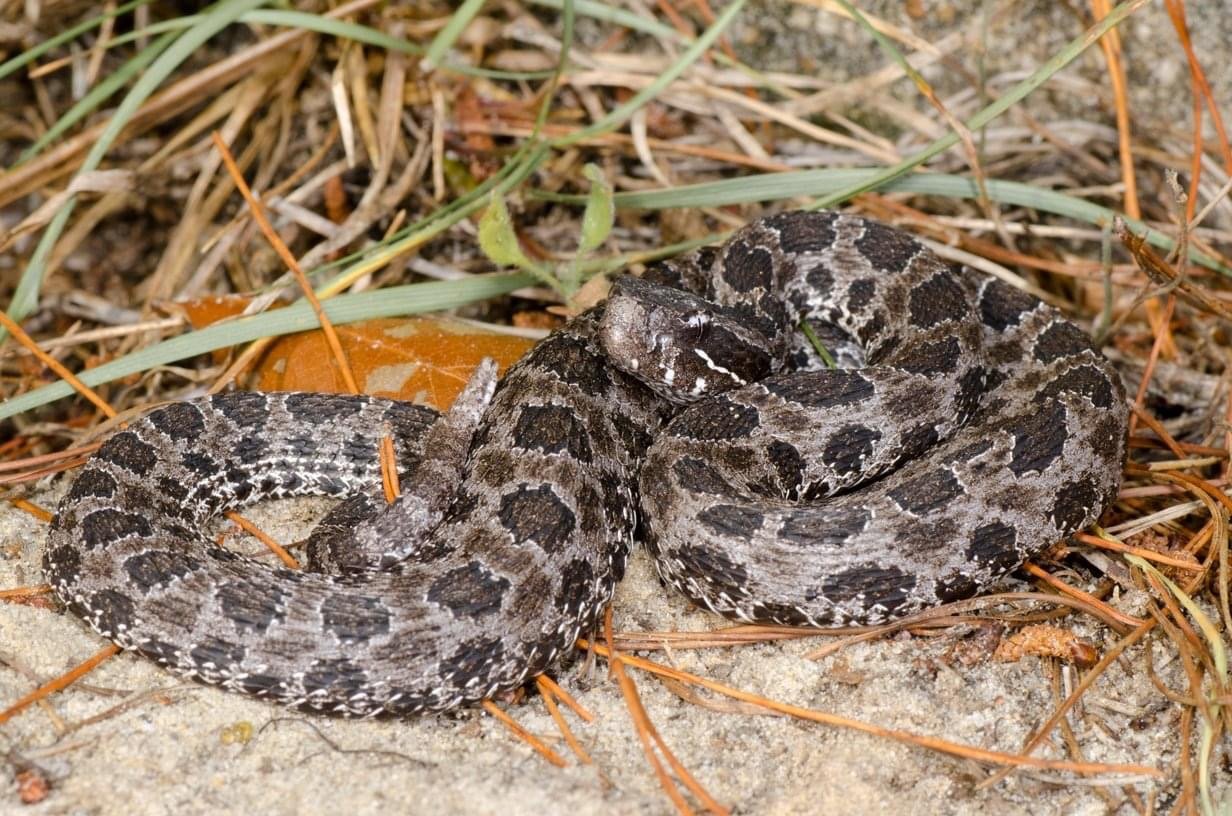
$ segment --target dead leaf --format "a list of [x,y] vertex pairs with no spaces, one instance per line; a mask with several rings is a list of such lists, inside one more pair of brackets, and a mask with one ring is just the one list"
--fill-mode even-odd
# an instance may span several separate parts
[[[472,325],[446,318],[380,319],[337,327],[340,342],[362,391],[367,394],[409,400],[443,410],[451,405],[482,358],[492,357],[502,372],[534,345],[534,340],[475,329]],[[313,331],[283,337],[274,343],[258,367],[255,388],[264,391],[318,391],[343,393],[346,389],[321,331]]]

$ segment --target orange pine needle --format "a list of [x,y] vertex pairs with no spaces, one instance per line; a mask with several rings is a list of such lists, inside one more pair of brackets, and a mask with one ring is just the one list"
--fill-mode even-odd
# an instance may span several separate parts
[[[962,758],[990,764],[1014,767],[1029,767],[1067,771],[1080,774],[1117,773],[1145,775],[1154,778],[1164,778],[1164,774],[1156,768],[1132,764],[1076,762],[1043,759],[988,750],[873,725],[856,720],[771,700],[703,677],[630,655],[622,655],[619,660],[648,672],[705,688],[720,694],[796,718],[870,734]],[[1148,622],[1115,645],[1084,679],[1074,693],[1085,691],[1088,677],[1092,680],[1126,648],[1146,634],[1155,622]],[[608,657],[611,652],[604,646],[579,639],[579,648],[592,648],[601,656]],[[1067,710],[1077,698],[1072,693],[1063,706]],[[1040,732],[1047,734],[1055,724],[1051,719]]]
[[[1122,64],[1119,32],[1113,27],[1099,40],[1108,65],[1108,72],[1113,88],[1123,182],[1125,186],[1125,211],[1131,218],[1140,219],[1141,213],[1134,172],[1129,119],[1128,96],[1125,76]],[[1094,16],[1098,21],[1107,16],[1111,10],[1108,0],[1092,0],[1091,5]]]
[[1091,546],[1112,551],[1134,554],[1144,559],[1174,567],[1179,569],[1203,572],[1204,567],[1197,563],[1185,561],[1151,550],[1127,545],[1121,542],[1084,533],[1076,533],[1074,538]]
[[0,600],[15,599],[22,599],[27,597],[49,593],[51,589],[50,585],[44,584],[23,586],[0,590]]
[[608,651],[609,655],[618,655],[609,661],[611,673],[617,680],[633,720],[636,732],[642,744],[643,751],[662,788],[671,800],[679,813],[688,815],[693,812],[655,753],[654,746],[647,723],[649,719],[641,704],[631,680],[624,670],[621,657],[616,653]]
[[593,764],[593,760],[577,739],[568,725],[555,701],[554,684],[544,675],[539,675],[536,679],[536,684],[544,703],[566,742],[582,764]]
[[540,675],[537,679],[538,683],[546,687],[551,694],[562,701],[582,719],[589,724],[594,722],[595,716],[580,704],[570,694],[547,675]]
[[401,494],[400,481],[396,465],[396,460],[392,437],[387,435],[382,438],[379,451],[379,458],[384,492],[387,503],[393,503]]
[[14,321],[4,312],[0,310],[0,324],[21,344],[71,387],[97,407],[108,418],[116,417],[116,411],[100,396],[54,358],[43,351],[33,339]]
[[1135,432],[1137,421],[1142,411],[1149,384],[1164,346],[1168,343],[1169,334],[1167,328],[1171,321],[1176,301],[1175,294],[1170,293],[1166,300],[1163,314],[1159,322],[1148,358],[1143,370],[1141,381],[1133,402],[1134,414],[1130,418],[1128,432],[1131,436]]
[[1105,620],[1113,628],[1123,632],[1125,627],[1134,627],[1142,625],[1145,621],[1122,613],[1091,595],[1067,584],[1032,562],[1028,562],[1023,565],[1022,569],[1062,594],[1081,599],[1096,610]]
[[51,512],[25,499],[11,499],[10,503],[15,507],[26,512],[41,521],[46,522],[50,522],[54,516]]
[[[1098,662],[1089,670],[1062,704],[1057,707],[1047,721],[1028,740],[1017,759],[1028,759],[1027,755],[1041,745],[1051,732],[1095,681],[1124,651],[1140,640],[1153,629],[1156,623],[1152,620],[1143,623],[1108,649]],[[981,789],[992,786],[1012,773],[1019,764],[1016,761],[980,783],[977,787]],[[1160,772],[1154,769],[1146,769],[1154,776],[1161,777]]]
[[40,686],[7,708],[0,712],[0,724],[4,723],[31,704],[63,689],[80,679],[106,660],[121,651],[120,647],[114,644],[109,644],[92,656],[64,674]]
[[681,814],[692,814],[691,810],[654,751],[654,744],[658,745],[668,762],[687,787],[710,808],[718,812],[727,813],[693,778],[673,754],[659,735],[643,706],[634,684],[623,668],[624,655],[614,648],[613,611],[609,604],[604,613],[603,632],[608,648],[595,647],[595,651],[608,657],[610,676],[618,681],[646,757],[663,789]]
[[[1143,408],[1135,403],[1130,406],[1136,417],[1151,429],[1168,448],[1180,459],[1185,459],[1189,455],[1186,451],[1171,435],[1162,424]],[[1227,451],[1219,451],[1225,455],[1227,455]]]
[[358,394],[359,390],[353,373],[331,321],[327,317],[315,292],[295,258],[270,224],[262,206],[256,199],[238,167],[229,149],[219,133],[214,131],[211,138],[237,188],[248,204],[255,220],[264,235],[296,279],[319,321],[323,332],[339,366],[342,377],[350,393]]
[[564,768],[567,764],[564,759],[536,737],[519,724],[490,700],[484,699],[481,704],[484,709],[504,725],[517,736],[526,742],[552,764]]
[[4,462],[0,462],[0,472],[21,470],[42,465],[60,463],[66,459],[78,458],[92,453],[101,447],[102,442],[98,442],[72,449],[59,451],[52,453]]
[[225,516],[246,532],[259,540],[268,548],[290,569],[300,570],[300,565],[296,558],[271,537],[250,521],[234,511],[227,511]]

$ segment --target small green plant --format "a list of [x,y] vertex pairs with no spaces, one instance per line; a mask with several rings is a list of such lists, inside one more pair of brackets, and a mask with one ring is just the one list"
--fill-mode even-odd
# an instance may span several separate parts
[[558,293],[567,302],[575,295],[582,282],[583,273],[581,261],[600,247],[610,233],[614,220],[613,188],[595,164],[587,164],[582,172],[591,183],[583,215],[577,251],[569,262],[551,267],[533,260],[524,253],[519,242],[503,197],[497,189],[492,192],[489,206],[480,221],[478,233],[480,248],[493,263],[502,266],[511,266],[531,274]]

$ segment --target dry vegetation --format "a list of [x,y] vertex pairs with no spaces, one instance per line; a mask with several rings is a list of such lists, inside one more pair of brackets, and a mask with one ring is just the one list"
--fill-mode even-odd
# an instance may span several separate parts
[[[597,5],[518,2],[389,5],[358,0],[331,8],[297,1],[295,13],[229,0],[198,10],[192,27],[173,22],[191,5],[0,1],[0,203],[0,288],[7,342],[0,349],[0,391],[4,396],[0,475],[13,506],[48,517],[24,497],[27,486],[79,464],[105,430],[155,402],[262,384],[294,352],[271,338],[321,325],[333,360],[301,365],[296,387],[359,389],[373,370],[413,355],[443,380],[460,382],[481,354],[516,354],[598,290],[581,280],[676,252],[778,207],[838,205],[912,229],[946,256],[1006,279],[1085,319],[1123,369],[1135,402],[1123,492],[1099,527],[1058,546],[1021,573],[1036,589],[965,602],[875,630],[832,632],[813,656],[830,655],[858,640],[974,624],[980,633],[952,661],[1032,658],[1057,680],[1055,706],[1016,756],[890,730],[761,698],[629,652],[718,647],[819,634],[745,626],[708,633],[609,633],[605,645],[580,644],[610,661],[652,766],[677,809],[724,810],[672,755],[639,702],[630,669],[648,672],[690,695],[703,688],[738,701],[732,717],[758,707],[973,759],[992,769],[987,785],[1026,765],[1094,779],[1111,811],[1213,813],[1212,781],[1225,764],[1231,687],[1224,644],[1229,630],[1227,344],[1231,150],[1184,25],[1184,0],[1169,0],[1178,58],[1188,62],[1194,116],[1187,154],[1133,123],[1116,29],[1098,41],[1113,109],[1090,108],[1091,131],[1013,115],[1018,100],[1062,70],[1050,63],[998,96],[973,92],[942,100],[905,58],[937,59],[936,48],[881,20],[854,15],[883,48],[885,69],[838,86],[805,73],[764,72],[741,61],[724,33],[739,5],[712,8],[703,0]],[[1087,762],[1067,717],[1103,670],[1133,654],[1133,670],[1178,710],[1174,754],[1123,767]],[[447,308],[478,322],[417,348],[364,350],[412,315]],[[877,129],[862,119],[859,101],[907,75],[926,104]],[[480,250],[481,216],[493,201],[507,201],[516,240],[505,247],[518,270],[500,273]],[[1075,38],[1062,63],[1143,4],[1094,0],[1075,9]],[[604,184],[614,189],[614,229],[593,249],[580,205],[605,206]],[[1161,681],[1142,642],[1160,642],[1183,669],[1184,686]],[[1070,616],[1090,616],[1116,635],[1102,651],[1073,636]],[[538,687],[580,761],[590,761],[554,705],[570,697],[545,677]],[[38,52],[30,50],[103,9],[114,14]],[[2,588],[9,602],[46,603],[43,586]],[[15,769],[24,798],[49,795],[29,767]],[[56,679],[0,715],[2,721],[77,676]],[[447,403],[452,391],[434,381],[403,392]],[[825,14],[853,17],[845,3],[816,1]],[[1062,693],[1061,665],[1077,666],[1076,682]],[[1025,127],[984,131],[1000,115]]]

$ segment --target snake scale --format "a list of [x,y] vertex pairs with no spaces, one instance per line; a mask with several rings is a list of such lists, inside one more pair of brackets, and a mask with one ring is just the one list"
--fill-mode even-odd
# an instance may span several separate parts
[[[495,373],[485,365],[449,413],[365,396],[240,392],[162,407],[110,437],[81,470],[58,508],[44,557],[46,577],[59,599],[100,634],[182,675],[301,708],[359,716],[443,710],[514,688],[546,669],[596,623],[622,575],[635,535],[644,540],[664,580],[703,606],[740,620],[816,625],[879,621],[978,593],[1026,558],[1092,522],[1117,493],[1125,451],[1126,401],[1120,379],[1079,328],[1039,301],[999,281],[948,265],[909,235],[874,221],[831,212],[791,212],[752,223],[726,242],[615,282],[610,298],[546,337],[493,388]],[[203,532],[210,517],[256,500],[306,494],[346,496],[308,541],[314,570],[295,571],[255,561],[214,545]],[[379,443],[392,435],[405,493],[389,506],[379,492]],[[839,367],[828,369],[798,329],[803,320],[833,353]]]

